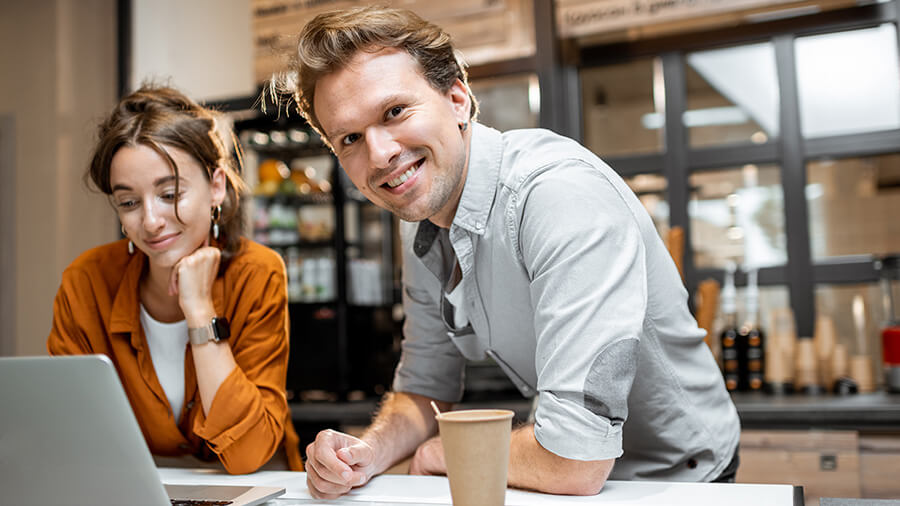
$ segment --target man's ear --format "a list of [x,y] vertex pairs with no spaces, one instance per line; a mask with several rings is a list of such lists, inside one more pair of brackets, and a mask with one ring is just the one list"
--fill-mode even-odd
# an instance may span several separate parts
[[472,104],[467,85],[457,78],[453,84],[447,92],[447,95],[450,100],[458,121],[461,122],[467,122],[469,121]]

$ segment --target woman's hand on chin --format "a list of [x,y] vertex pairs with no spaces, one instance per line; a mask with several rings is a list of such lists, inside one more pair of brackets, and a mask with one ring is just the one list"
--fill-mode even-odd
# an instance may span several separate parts
[[221,251],[217,248],[208,246],[208,240],[197,250],[181,259],[174,265],[170,278],[169,290],[170,294],[178,296],[179,304],[185,316],[189,327],[194,328],[208,324],[211,318],[216,316],[212,300],[212,285],[217,275],[221,256]]

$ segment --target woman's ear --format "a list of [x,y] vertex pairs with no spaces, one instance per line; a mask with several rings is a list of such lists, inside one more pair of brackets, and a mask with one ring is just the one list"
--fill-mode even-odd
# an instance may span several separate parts
[[224,170],[220,167],[217,167],[213,172],[210,183],[211,196],[212,206],[220,206],[224,201],[227,194],[227,177]]

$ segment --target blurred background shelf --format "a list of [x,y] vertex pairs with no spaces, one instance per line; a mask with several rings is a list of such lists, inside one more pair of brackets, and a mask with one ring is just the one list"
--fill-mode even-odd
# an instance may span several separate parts
[[395,315],[398,285],[394,251],[395,229],[393,218],[367,201],[352,185],[318,135],[299,117],[272,117],[256,111],[251,117],[235,120],[234,128],[244,148],[245,177],[253,194],[248,211],[254,240],[269,246],[282,255],[287,267],[291,349],[287,382],[287,394],[290,401],[346,401],[350,399],[373,399],[383,394],[389,386],[398,356],[401,312]]

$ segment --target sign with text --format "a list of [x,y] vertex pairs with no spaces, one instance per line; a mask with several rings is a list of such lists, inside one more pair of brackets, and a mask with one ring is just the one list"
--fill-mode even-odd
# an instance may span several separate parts
[[[533,55],[535,51],[533,11],[533,0],[455,0],[451,2],[439,2],[432,0],[382,0],[379,4],[410,9],[423,18],[440,26],[452,36],[455,47],[461,51],[467,63],[473,65]],[[265,81],[275,72],[285,69],[297,36],[304,25],[318,14],[327,11],[368,5],[372,2],[357,0],[253,0],[253,24],[257,83]]]
[[557,26],[560,37],[576,37],[626,29],[648,25],[737,11],[799,3],[795,0],[557,0]]

